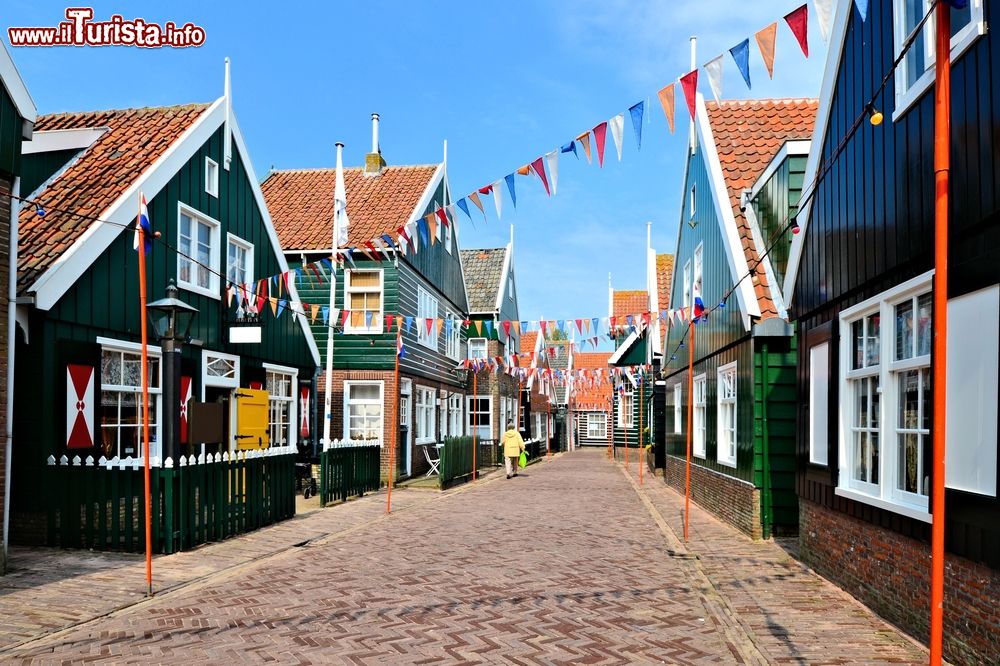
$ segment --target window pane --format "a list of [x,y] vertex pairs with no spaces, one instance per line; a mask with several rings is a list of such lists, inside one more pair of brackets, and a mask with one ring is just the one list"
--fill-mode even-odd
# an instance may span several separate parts
[[918,371],[912,370],[899,374],[899,428],[912,430],[919,428],[919,376]]
[[932,410],[931,401],[932,397],[930,368],[923,368],[920,370],[921,380],[922,421],[920,427],[929,432],[930,428]]
[[932,295],[929,293],[919,296],[917,303],[917,355],[929,355],[931,351],[932,339]]
[[866,344],[866,367],[870,367],[878,365],[880,361],[880,315],[875,314],[869,316],[866,321],[867,327],[866,333],[867,337]]
[[870,385],[869,389],[871,404],[871,409],[870,422],[873,429],[880,427],[880,406],[879,377],[873,377],[869,379]]
[[895,333],[896,359],[899,360],[911,358],[913,355],[913,308],[912,301],[909,300],[896,306],[896,329]]
[[965,7],[959,8],[952,5],[950,13],[951,37],[954,37],[959,31],[970,23],[972,18],[972,7],[967,3]]
[[378,288],[379,286],[379,274],[375,271],[364,271],[360,272],[351,272],[350,277],[350,287],[355,288],[365,287]]
[[856,425],[863,428],[868,426],[868,382],[866,378],[855,382],[856,388]]
[[899,435],[899,471],[897,484],[898,488],[907,492],[915,493],[919,492],[918,480],[919,438],[918,434],[907,433]]
[[852,343],[852,347],[854,351],[852,362],[852,369],[858,369],[863,368],[864,354],[863,320],[853,321],[851,326]]
[[[926,46],[927,24],[920,36],[914,40],[905,57],[906,83],[906,88],[910,87],[927,68],[928,64]],[[904,40],[914,30],[923,17],[926,11],[925,0],[903,0],[903,36]]]
[[109,351],[102,351],[102,365],[101,378],[102,384],[121,384],[121,358],[119,352]]
[[869,473],[868,460],[868,434],[865,430],[855,434],[856,447],[855,452],[856,467],[855,472],[855,479],[867,482]]
[[869,433],[871,459],[869,463],[870,475],[870,482],[874,484],[879,484],[879,435],[877,431]]
[[350,385],[350,400],[354,401],[359,400],[373,400],[377,401],[379,398],[379,387],[376,385]]

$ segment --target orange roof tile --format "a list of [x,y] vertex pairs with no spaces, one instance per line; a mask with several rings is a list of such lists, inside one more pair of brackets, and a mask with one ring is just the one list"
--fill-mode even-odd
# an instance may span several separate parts
[[[751,188],[784,143],[790,140],[808,140],[812,135],[818,104],[817,99],[768,99],[764,100],[725,100],[721,102],[706,102],[706,109],[740,237],[749,267],[755,266],[758,260],[758,250],[754,245],[748,221],[740,210],[740,198],[743,190]],[[763,266],[757,266],[754,287],[763,319],[778,315],[771,298]]]
[[[274,171],[268,176],[261,187],[281,245],[285,250],[330,250],[332,241],[333,201],[335,182],[335,168]],[[387,166],[378,177],[365,177],[361,167],[344,169],[344,176],[349,220],[348,245],[360,245],[383,233],[389,233],[406,224],[437,169],[437,165]]]
[[522,332],[520,340],[520,353],[528,353],[534,351],[539,333],[538,331],[533,331],[529,332]]
[[647,291],[643,290],[633,290],[629,291],[613,291],[613,304],[612,313],[616,318],[623,319],[628,315],[634,315],[644,313],[649,310],[649,301]]
[[[656,257],[656,277],[658,306],[661,311],[668,309],[670,305],[671,287],[674,268],[674,255],[670,254],[658,254]],[[664,349],[665,342],[667,331],[667,326],[661,325],[661,349]]]
[[19,289],[26,289],[92,225],[88,220],[60,210],[69,211],[92,218],[100,217],[198,118],[209,107],[206,103],[179,106],[40,115],[34,127],[35,132],[104,127],[108,130],[65,167],[36,197],[47,214],[42,219],[31,206],[22,210],[19,219]]
[[[582,380],[576,379],[574,395],[574,403],[578,410],[595,409],[606,409],[612,396],[612,385],[608,382],[596,383],[592,387],[588,380]],[[611,354],[607,352],[579,352],[574,354],[574,369],[607,369]]]

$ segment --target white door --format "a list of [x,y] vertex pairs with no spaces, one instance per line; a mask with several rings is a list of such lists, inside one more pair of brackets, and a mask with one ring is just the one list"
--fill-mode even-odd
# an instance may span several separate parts
[[412,447],[411,443],[413,438],[411,420],[411,395],[401,395],[399,400],[400,410],[399,422],[401,427],[406,427],[406,432],[405,439],[402,444],[405,452],[405,472],[408,477],[412,472]]

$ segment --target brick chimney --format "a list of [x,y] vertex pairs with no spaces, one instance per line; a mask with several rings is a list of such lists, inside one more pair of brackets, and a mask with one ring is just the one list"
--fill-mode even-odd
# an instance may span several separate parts
[[386,163],[381,154],[379,144],[379,115],[376,113],[372,113],[372,145],[371,152],[366,155],[365,161],[364,176],[369,177],[375,177],[381,174],[385,167]]

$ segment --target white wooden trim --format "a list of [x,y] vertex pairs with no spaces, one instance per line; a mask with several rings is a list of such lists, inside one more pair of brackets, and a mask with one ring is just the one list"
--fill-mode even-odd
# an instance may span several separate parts
[[498,316],[504,302],[503,297],[506,293],[507,279],[510,267],[510,243],[505,248],[504,259],[500,276],[500,283],[497,290],[495,308]]
[[[208,386],[226,388],[239,388],[241,375],[240,360],[239,356],[206,349],[202,351],[201,365],[202,387],[202,394],[204,397],[204,388]],[[220,358],[234,362],[234,379],[207,375],[209,356]]]
[[[728,192],[711,127],[708,118],[703,95],[697,94],[697,128],[700,135],[704,160],[723,242],[727,250],[726,254],[734,283],[749,272],[749,267],[739,236]],[[750,317],[759,317],[761,313],[750,278],[741,280],[735,291],[741,310],[745,316],[741,318],[745,330],[750,331]]]
[[62,130],[34,131],[30,142],[22,143],[22,155],[35,154],[56,151],[77,149],[81,150],[89,147],[109,130],[105,127],[93,128]]
[[227,232],[225,255],[225,271],[222,271],[223,276],[222,280],[228,281],[228,270],[229,266],[228,247],[230,243],[234,244],[246,250],[247,254],[246,279],[244,284],[253,284],[255,251],[254,246],[249,242],[231,232]]
[[[290,388],[292,393],[290,397],[291,406],[289,416],[289,424],[288,443],[285,447],[292,447],[295,451],[298,443],[300,425],[298,409],[300,399],[300,395],[298,390],[300,385],[299,378],[299,372],[297,368],[285,366],[264,362],[262,366],[265,372],[269,371],[286,375],[291,376]],[[265,389],[266,387],[266,375],[265,377]]]
[[831,36],[825,64],[817,113],[805,172],[802,193],[810,197],[799,209],[796,219],[801,232],[793,236],[782,291],[785,308],[791,308],[797,274],[802,256],[812,205],[812,191],[815,187],[824,145],[824,140],[829,123],[837,77],[847,32],[848,20],[855,4],[849,0],[840,0],[831,30]]
[[627,351],[638,338],[638,333],[634,329],[607,361],[609,365],[616,365],[621,359]]
[[787,140],[781,147],[776,155],[771,160],[765,168],[761,175],[757,178],[752,187],[749,199],[755,199],[764,185],[771,178],[787,157],[794,156],[808,155],[811,143],[811,140]]
[[[112,338],[97,336],[94,342],[103,347],[114,348],[125,351],[141,352],[142,347],[141,343],[130,342]],[[161,352],[160,346],[148,344],[147,347],[148,354],[160,356]]]
[[[768,290],[780,318],[787,319],[787,313],[781,291],[775,276],[770,257],[766,255],[762,262],[768,285]],[[766,244],[759,226],[759,222],[752,206],[748,201],[744,212],[750,227],[752,240],[758,251],[758,255],[763,254],[766,248]]]
[[893,513],[923,521],[928,523],[932,522],[932,517],[930,513],[913,507],[908,505],[896,503],[849,488],[837,487],[833,490],[837,496],[843,497],[884,509]]
[[379,436],[378,441],[383,441],[386,422],[386,415],[385,392],[384,380],[358,380],[348,379],[343,381],[343,407],[342,430],[343,439],[349,439],[350,425],[349,404],[350,406],[350,387],[355,386],[366,386],[377,385],[379,388],[379,403],[381,404],[382,412],[380,418],[381,422],[379,430]]
[[[382,332],[382,322],[384,315],[385,303],[384,270],[380,268],[363,268],[361,269],[344,269],[343,274],[343,310],[355,311],[348,308],[348,295],[352,289],[349,285],[350,281],[350,275],[355,272],[377,272],[379,277],[379,284],[380,304],[379,311],[373,314],[371,326],[361,325],[355,326],[349,319],[343,329],[343,334],[377,334]],[[368,289],[359,289],[359,291],[371,291]]]
[[[722,453],[721,431],[722,433],[721,414],[724,400],[721,396],[721,385],[722,375],[732,370],[737,372],[737,360],[717,367],[716,377],[717,387],[717,413],[716,428],[717,462],[728,467],[736,468],[738,456],[738,418],[739,414],[738,403],[739,396],[738,385],[735,389],[736,393],[732,401],[734,412],[734,419],[736,426],[733,436],[737,438],[734,444],[735,453],[732,458]],[[738,372],[734,378],[734,384],[738,383]],[[707,390],[706,392],[706,403],[707,401]]]
[[10,96],[20,116],[25,120],[33,124],[36,119],[36,107],[27,88],[6,47],[0,41],[0,80]]
[[[206,193],[215,198],[219,198],[219,164],[206,155],[205,160],[205,166],[204,170],[205,174],[205,179],[204,188]],[[214,179],[210,179],[209,177],[212,172],[209,168],[210,164],[214,169]]]

